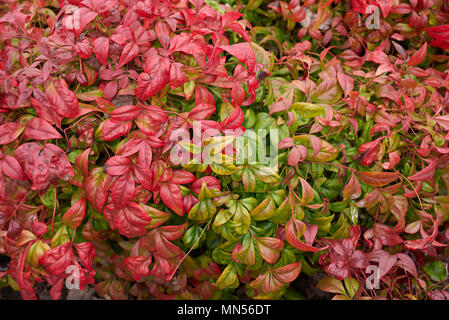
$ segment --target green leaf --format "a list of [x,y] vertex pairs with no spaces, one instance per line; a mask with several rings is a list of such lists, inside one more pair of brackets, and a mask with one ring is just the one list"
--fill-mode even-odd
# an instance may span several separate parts
[[231,164],[225,164],[227,163],[222,164],[214,163],[210,163],[210,167],[216,174],[221,175],[230,175],[235,172],[237,168],[235,165]]
[[338,293],[346,296],[346,292],[342,282],[334,278],[330,277],[324,277],[326,278],[322,278],[318,283],[316,287],[323,291],[331,293]]
[[284,200],[276,210],[274,215],[268,220],[273,223],[280,224],[286,222],[289,217],[291,216],[292,210],[292,206],[289,198],[285,198]]
[[226,265],[230,264],[232,261],[232,257],[231,253],[224,251],[222,248],[218,247],[212,251],[212,258],[215,262],[219,264]]
[[60,245],[68,242],[71,240],[69,235],[68,230],[66,225],[62,225],[62,227],[56,232],[51,241],[51,248],[54,248]]
[[266,198],[255,208],[250,212],[251,215],[254,220],[258,221],[262,220],[266,220],[272,217],[276,212],[276,206],[275,202],[269,193]]
[[152,229],[153,228],[157,227],[165,222],[171,217],[171,213],[164,212],[150,206],[142,204],[139,205],[148,213],[151,218],[149,225]]
[[212,218],[216,212],[217,208],[212,199],[205,199],[197,202],[190,210],[188,214],[188,219],[194,220],[199,222],[201,223],[206,222]]
[[230,102],[225,100],[221,106],[219,116],[220,116],[220,120],[221,122],[231,114],[234,109],[234,108]]
[[293,137],[293,140],[296,145],[303,145],[307,148],[308,152],[307,157],[306,155],[306,160],[312,161],[325,162],[329,162],[337,158],[339,151],[332,145],[326,141],[320,139],[321,144],[321,148],[317,155],[313,157],[313,153],[314,153],[311,140],[310,135],[299,135]]
[[251,217],[249,212],[247,208],[243,205],[241,201],[237,201],[235,205],[230,207],[230,211],[233,216],[233,219],[232,219],[235,232],[239,234],[243,234],[247,233],[251,225]]
[[307,119],[309,119],[314,118],[320,116],[324,116],[326,111],[326,107],[322,105],[304,102],[299,102],[292,104],[291,108],[302,118]]
[[255,262],[255,248],[253,239],[249,238],[244,240],[241,249],[235,252],[234,252],[233,256],[236,260],[236,261],[240,262],[249,266],[253,265]]
[[252,167],[252,171],[258,179],[259,179],[263,182],[268,183],[273,183],[278,182],[280,178],[277,172],[272,168],[266,166],[260,165],[253,165]]
[[424,271],[429,275],[434,282],[439,282],[444,281],[447,277],[448,276],[446,267],[445,266],[442,261],[434,261],[433,263],[427,264],[423,267]]
[[349,296],[352,298],[355,295],[359,288],[359,284],[357,280],[351,277],[349,277],[344,279],[345,286]]
[[256,177],[253,173],[249,168],[244,168],[242,175],[242,181],[245,191],[250,192],[251,192],[255,191],[256,185]]
[[[185,245],[189,248],[193,249],[198,248],[199,245],[202,240],[203,242],[206,237],[205,234],[200,226],[196,225],[195,225],[191,227],[184,233],[183,237],[183,241]],[[201,236],[201,240],[199,240],[200,238]]]
[[[40,197],[41,200],[45,207],[52,209],[54,208],[54,200],[55,188],[52,186],[50,186],[46,192],[46,193],[41,196]],[[59,203],[57,200],[56,204],[57,210],[59,207]]]
[[220,190],[214,189],[209,189],[208,190],[207,185],[204,181],[203,183],[200,192],[199,197],[198,195],[198,200],[212,199],[218,197],[222,195],[222,193]]
[[220,276],[215,283],[215,286],[219,288],[220,289],[232,288],[236,288],[239,286],[239,282],[235,268],[233,263],[231,263],[225,268]]
[[228,209],[221,209],[216,216],[213,223],[213,227],[218,227],[225,224],[227,222],[232,218],[232,215]]
[[359,210],[357,207],[353,206],[352,206],[348,208],[345,208],[343,211],[350,220],[354,226],[358,224],[358,220]]

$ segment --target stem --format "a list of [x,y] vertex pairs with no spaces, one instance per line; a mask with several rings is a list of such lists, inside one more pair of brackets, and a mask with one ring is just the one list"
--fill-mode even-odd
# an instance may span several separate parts
[[190,249],[183,257],[178,264],[175,269],[169,277],[168,280],[168,282],[172,281],[173,278],[179,268],[184,260],[191,252],[196,246],[198,244],[204,233],[209,227],[212,220],[212,217],[207,224],[194,244]]
[[54,236],[54,220],[56,212],[57,196],[57,186],[55,186],[54,199],[54,206],[52,218],[52,236]]
[[73,233],[71,241],[71,243],[73,243],[77,228],[78,227],[75,227]]

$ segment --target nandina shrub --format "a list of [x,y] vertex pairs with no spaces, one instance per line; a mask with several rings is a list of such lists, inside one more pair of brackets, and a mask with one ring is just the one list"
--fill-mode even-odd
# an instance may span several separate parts
[[[313,1],[226,3],[195,1],[125,1],[63,0],[59,1],[5,2],[0,20],[1,38],[0,131],[1,167],[0,253],[12,259],[5,271],[0,271],[0,283],[18,289],[26,300],[36,298],[36,282],[49,283],[53,299],[58,299],[74,269],[81,289],[93,284],[99,296],[110,299],[221,299],[236,296],[263,299],[297,298],[294,288],[301,285],[301,274],[327,273],[317,288],[336,294],[335,299],[447,299],[448,211],[448,126],[447,41],[449,10],[445,1]],[[377,29],[367,28],[367,5],[375,5],[380,15]]]

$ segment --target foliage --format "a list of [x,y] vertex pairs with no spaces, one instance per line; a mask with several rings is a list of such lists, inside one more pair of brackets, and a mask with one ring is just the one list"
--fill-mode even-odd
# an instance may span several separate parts
[[[50,285],[53,299],[59,299],[72,265],[79,269],[80,289],[93,284],[99,296],[109,299],[228,299],[233,298],[284,299],[301,274],[327,273],[317,288],[336,294],[334,299],[449,299],[447,267],[449,236],[449,90],[448,61],[449,7],[444,0],[306,0],[278,1],[122,0],[64,0],[12,1],[2,2],[0,24],[0,178],[0,254],[10,257],[9,270],[0,271],[0,286],[9,285],[19,290],[25,299],[36,299],[34,284],[44,281]],[[376,6],[380,15],[378,28],[368,27],[369,5]],[[240,148],[261,143],[267,147],[253,159]],[[366,285],[372,265],[378,270],[378,287],[369,289]]]

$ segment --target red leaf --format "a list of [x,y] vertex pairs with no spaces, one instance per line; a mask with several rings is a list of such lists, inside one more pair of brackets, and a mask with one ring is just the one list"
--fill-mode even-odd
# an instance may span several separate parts
[[170,31],[169,27],[166,23],[159,21],[157,21],[155,25],[155,31],[160,43],[164,49],[168,49],[168,48],[170,44]]
[[19,123],[6,123],[0,126],[0,145],[8,144],[12,142],[17,139],[20,134],[21,134],[25,127],[23,124]]
[[135,184],[134,177],[130,171],[125,174],[119,177],[115,182],[111,190],[112,202],[117,209],[126,207],[131,201],[134,197],[135,191]]
[[440,48],[444,50],[448,49],[449,47],[449,40],[445,39],[446,40],[441,40],[437,39],[439,40],[433,40],[429,42],[429,46],[430,45],[434,47]]
[[292,138],[290,137],[286,137],[280,141],[278,145],[278,149],[280,149],[292,147],[294,146],[294,142]]
[[375,223],[372,229],[367,230],[364,235],[365,239],[370,237],[370,235],[374,236],[375,241],[376,241],[380,244],[386,246],[393,246],[399,244],[403,242],[402,238],[388,226],[381,223]]
[[84,218],[86,209],[86,199],[83,197],[78,200],[78,201],[74,203],[71,207],[63,216],[61,220],[61,222],[62,222],[68,225],[69,227],[74,228],[78,227],[81,223]]
[[91,56],[92,52],[92,48],[89,42],[88,38],[84,38],[83,40],[75,44],[74,48],[77,54],[83,59],[87,59]]
[[118,68],[120,68],[124,65],[131,61],[138,55],[139,51],[139,47],[133,42],[128,42],[124,47],[119,60]]
[[120,121],[112,119],[108,119],[103,122],[103,125],[101,133],[101,139],[105,141],[111,141],[116,139],[127,134],[130,130],[132,126],[132,122],[130,121]]
[[244,116],[243,112],[239,106],[237,106],[228,117],[225,118],[221,124],[224,130],[229,129],[236,129],[240,127],[243,122],[244,118]]
[[24,134],[26,137],[37,140],[58,139],[62,138],[58,131],[50,124],[46,121],[42,119],[38,118],[33,118],[27,122],[26,127]]
[[146,106],[137,117],[134,121],[139,128],[144,133],[149,136],[153,136],[157,135],[161,128],[162,124],[164,124],[168,117],[167,113],[159,107],[155,106]]
[[32,232],[36,235],[34,236],[39,237],[43,235],[47,232],[47,225],[43,222],[38,221],[34,220],[32,224]]
[[8,155],[7,154],[1,163],[1,168],[4,174],[13,179],[20,180],[27,180],[27,177],[26,177],[21,165],[20,164],[16,159]]
[[51,173],[57,176],[61,179],[67,181],[70,176],[71,178],[74,174],[74,171],[66,154],[62,149],[55,145],[47,142],[44,146],[40,155],[39,156],[43,158],[44,163],[48,165]]
[[439,40],[445,40],[449,39],[449,24],[445,24],[447,25],[443,25],[431,27],[426,29],[426,32],[433,38]]
[[91,148],[89,148],[85,150],[80,154],[79,154],[75,160],[74,164],[75,168],[81,172],[82,172],[83,175],[86,176],[89,174],[89,153],[90,155]]
[[290,107],[291,103],[282,97],[278,100],[278,101],[269,107],[269,114],[271,115],[274,113],[288,110]]
[[93,261],[95,256],[95,249],[92,243],[88,242],[83,242],[74,245],[78,253],[78,255],[82,264],[83,264],[86,269],[91,270],[93,265]]
[[169,76],[170,88],[173,89],[179,87],[189,80],[187,75],[183,72],[182,68],[183,64],[179,63],[172,63],[170,69],[170,78]]
[[133,257],[129,257],[124,260],[124,264],[125,264],[127,269],[131,272],[131,275],[135,281],[139,281],[143,278],[144,278],[150,275],[149,267],[152,261],[151,256],[147,257],[144,257],[140,255],[139,256]]
[[215,99],[212,93],[205,87],[201,85],[196,85],[195,88],[195,104],[200,104],[204,103],[214,105],[215,107]]
[[27,245],[26,249],[20,253],[19,254],[19,260],[17,263],[17,282],[21,292],[22,298],[25,300],[37,300],[31,283],[28,279],[24,277],[24,272],[25,262],[33,242],[29,242]]
[[367,166],[371,164],[375,159],[375,157],[377,153],[380,142],[380,141],[381,140],[377,139],[376,140],[362,144],[359,148],[358,153],[359,151],[359,161],[361,165]]
[[231,102],[233,106],[238,106],[242,105],[245,99],[245,91],[242,86],[238,83],[234,82],[231,86]]
[[375,255],[377,252],[378,256],[379,268],[379,273],[378,275],[379,279],[380,279],[390,271],[391,269],[395,264],[397,260],[397,258],[395,255],[391,255],[387,252],[383,250],[378,250],[380,251],[375,252]]
[[415,277],[419,276],[417,274],[416,264],[415,266],[415,264],[410,256],[404,253],[397,253],[396,256],[398,259],[396,263],[396,265],[397,265],[414,276]]
[[[356,243],[358,237],[355,239],[335,239],[325,240],[329,243],[330,247],[329,251],[330,263],[326,264],[323,268],[329,275],[334,277],[338,279],[338,280],[342,280],[348,277],[353,269],[360,268],[366,268],[369,264],[368,260],[366,256],[363,252],[359,250],[355,250]],[[323,257],[327,257],[324,254]]]
[[302,190],[301,205],[306,205],[312,201],[314,197],[314,193],[312,188],[308,182],[304,179],[300,177],[299,178],[301,185]]
[[74,175],[74,171],[65,152],[55,145],[48,143],[43,146],[35,142],[23,144],[16,149],[15,156],[19,163],[21,164],[28,179],[32,181],[32,190],[38,190],[42,191],[47,189],[52,181],[58,178],[68,181],[67,180]]
[[196,178],[195,177],[193,174],[187,171],[183,170],[178,170],[173,172],[173,176],[170,182],[176,184],[185,184],[189,183],[194,182]]
[[120,156],[114,156],[108,159],[105,164],[104,167],[105,172],[108,174],[116,176],[120,176],[126,174],[130,169],[132,165],[132,162],[129,158],[125,157],[118,155]]
[[73,14],[64,16],[63,21],[62,19],[62,24],[65,29],[69,31],[74,31],[77,37],[79,37],[84,28],[93,20],[95,19],[98,13],[94,12],[88,8],[84,7],[79,7]]
[[108,196],[109,184],[107,175],[103,173],[101,168],[95,168],[90,171],[88,176],[85,179],[84,183],[84,187],[86,191],[86,195],[87,199],[97,212],[103,212],[103,207],[107,200]]
[[202,103],[197,105],[190,111],[188,115],[188,119],[197,120],[204,120],[206,119],[214,113],[216,109],[214,105]]
[[46,120],[48,122],[55,125],[59,128],[61,128],[61,124],[63,117],[54,111],[52,109],[50,106],[50,102],[49,102],[47,97],[39,90],[35,90],[35,92],[38,92],[39,98],[39,99],[30,98],[31,102],[39,117]]
[[43,265],[47,272],[52,275],[58,276],[64,273],[69,265],[71,264],[73,256],[73,252],[71,246],[71,242],[68,242],[46,251],[44,255],[40,260],[40,264]]
[[390,153],[389,154],[389,162],[386,162],[382,164],[382,167],[387,170],[389,170],[393,168],[396,164],[400,162],[401,159],[397,151],[395,151]]
[[357,12],[363,14],[367,13],[366,12],[367,6],[366,0],[352,0],[352,9]]
[[305,243],[300,240],[299,237],[304,234],[306,226],[302,221],[292,218],[291,218],[286,225],[285,230],[286,228],[286,238],[289,243],[296,248],[303,251],[310,252],[318,252],[326,249],[326,247],[320,249],[316,248],[311,245]]
[[125,236],[131,238],[139,237],[145,235],[146,232],[145,227],[151,220],[151,218],[141,206],[134,202],[130,202],[127,207],[119,209],[112,204],[107,205],[104,209],[103,212],[105,219],[110,223],[112,230],[117,228],[120,233]]
[[359,177],[361,181],[369,185],[377,187],[381,187],[386,185],[398,179],[399,173],[397,172],[363,172],[357,171],[359,172],[356,172]]
[[112,111],[110,115],[112,120],[113,119],[119,121],[123,121],[132,120],[137,117],[141,110],[141,108],[135,105],[126,105]]
[[145,245],[149,250],[157,252],[157,256],[158,255],[166,259],[171,259],[179,257],[182,253],[179,247],[170,242],[179,238],[183,234],[186,229],[187,224],[183,224],[181,225],[177,225],[161,227],[153,229],[147,236],[145,239]]
[[171,241],[175,240],[181,237],[184,233],[184,232],[187,228],[187,223],[185,223],[181,225],[170,225],[164,226],[159,228],[159,231],[164,238]]
[[359,182],[357,178],[353,173],[348,183],[346,185],[343,192],[343,200],[354,199],[356,199],[361,196],[361,187]]
[[354,86],[354,79],[351,77],[347,75],[340,70],[337,73],[337,79],[345,94],[346,95],[347,95],[353,90]]
[[137,81],[137,85],[135,89],[135,93],[138,98],[142,100],[146,100],[153,96],[165,87],[165,85],[169,83],[170,77],[170,64],[169,60],[165,57],[160,56],[155,49],[150,49],[145,57],[144,73],[141,73],[138,77]]
[[321,149],[322,145],[321,140],[317,137],[313,135],[309,135],[313,150],[313,155],[311,156],[316,157],[318,155]]
[[50,104],[50,108],[61,116],[70,118],[74,117],[78,114],[79,110],[79,103],[75,93],[69,89],[65,80],[61,79],[56,80],[52,81],[46,86],[45,92],[47,97]]
[[434,117],[433,119],[437,122],[439,126],[445,130],[449,131],[449,115],[445,115],[445,116]]
[[258,249],[260,254],[265,261],[272,264],[276,262],[280,255],[280,251],[282,250],[284,246],[284,242],[281,240],[276,238],[264,237],[257,237],[255,238],[256,242],[256,245]]
[[408,66],[411,67],[418,65],[423,61],[426,55],[427,51],[427,42],[425,42],[423,46],[414,54],[412,55],[408,61]]
[[228,26],[232,22],[237,20],[243,16],[243,14],[236,11],[232,11],[230,12],[226,12],[222,17],[222,26],[224,27]]
[[249,71],[254,71],[256,64],[256,60],[254,52],[251,47],[249,43],[243,42],[245,43],[240,43],[232,45],[221,45],[220,48],[226,51],[238,59],[238,60],[242,62],[247,66]]
[[268,271],[266,272],[258,275],[256,279],[250,283],[250,286],[255,289],[264,293],[268,293],[277,291],[281,289],[284,284],[279,280],[275,277],[274,277],[272,272]]
[[299,262],[286,265],[282,267],[278,268],[272,270],[273,275],[279,280],[285,283],[289,283],[295,280],[298,276],[301,270],[302,265],[300,260]]
[[235,246],[232,252],[232,258],[237,262],[245,264],[249,266],[253,265],[255,261],[255,250],[252,242],[250,241],[249,241],[243,246],[239,243]]
[[192,183],[190,187],[191,189],[194,193],[199,194],[201,190],[203,183],[205,183],[208,189],[212,189],[221,190],[221,185],[220,181],[216,178],[211,176],[206,176],[196,180],[196,181]]
[[430,165],[429,165],[425,168],[419,172],[415,173],[414,175],[409,177],[410,180],[415,181],[425,181],[433,179],[436,167],[437,161],[438,160],[433,160]]
[[160,182],[160,195],[163,202],[172,210],[177,214],[181,216],[184,214],[184,210],[181,193],[177,184],[170,183],[164,182]]
[[108,56],[109,52],[109,39],[103,36],[98,38],[93,41],[93,50],[99,62],[103,65],[107,65]]

